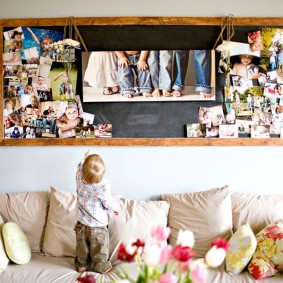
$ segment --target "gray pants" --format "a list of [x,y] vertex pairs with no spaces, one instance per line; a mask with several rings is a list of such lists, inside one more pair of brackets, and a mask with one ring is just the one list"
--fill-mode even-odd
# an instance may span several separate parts
[[76,233],[76,254],[75,263],[76,267],[89,267],[93,269],[97,263],[107,263],[109,256],[109,235],[107,227],[89,227],[79,222],[77,222],[74,229]]

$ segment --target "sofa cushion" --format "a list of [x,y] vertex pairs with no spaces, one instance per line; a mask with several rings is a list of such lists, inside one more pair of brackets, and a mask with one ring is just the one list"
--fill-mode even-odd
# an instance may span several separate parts
[[221,188],[217,188],[205,191],[179,194],[162,194],[160,199],[170,201],[170,206],[168,220],[171,231],[169,243],[175,246],[179,230],[190,230],[194,233],[195,239],[195,243],[194,250],[196,254],[196,257],[203,257],[208,250],[212,241],[214,241],[218,236],[228,240],[232,234],[232,215],[230,194],[227,186]]
[[31,251],[29,243],[27,238],[23,231],[17,223],[13,222],[8,222],[3,225],[2,232],[2,234],[4,242],[5,249],[9,259],[18,264],[25,264],[29,262],[31,258]]
[[237,231],[239,227],[244,224],[248,223],[255,234],[256,234],[263,229],[268,225],[279,219],[283,219],[283,195],[265,195],[251,194],[239,192],[231,192],[232,209],[233,217],[233,230]]
[[252,276],[257,280],[258,280],[272,276],[281,271],[283,271],[283,220],[279,220],[271,224],[266,227],[256,235],[257,243],[257,248],[248,267],[248,269]]
[[3,272],[6,268],[9,262],[9,259],[7,255],[5,250],[4,245],[2,234],[2,228],[4,224],[4,222],[0,214],[0,272]]
[[119,207],[119,215],[117,216],[109,217],[110,251],[110,259],[112,263],[117,263],[117,254],[120,243],[128,243],[130,240],[137,239],[145,240],[150,237],[152,227],[159,225],[167,226],[167,220],[169,208],[169,203],[165,201],[145,201],[131,200],[123,198],[117,200]]
[[4,222],[14,222],[18,224],[21,228],[27,237],[32,251],[35,252],[41,251],[43,238],[46,222],[47,214],[49,203],[49,192],[27,192],[23,193],[14,193],[0,194],[0,215],[2,215]]
[[70,192],[62,191],[51,186],[50,195],[50,203],[47,221],[43,243],[42,251],[47,254],[55,256],[70,256],[75,257],[75,247],[76,241],[75,236],[74,227],[77,221],[75,213],[76,201],[76,194]]
[[227,272],[233,275],[237,275],[241,273],[248,264],[252,257],[255,251],[257,243],[256,238],[253,232],[248,224],[244,224],[235,232],[229,241],[230,244],[230,248],[227,253],[225,261],[226,263],[226,268]]

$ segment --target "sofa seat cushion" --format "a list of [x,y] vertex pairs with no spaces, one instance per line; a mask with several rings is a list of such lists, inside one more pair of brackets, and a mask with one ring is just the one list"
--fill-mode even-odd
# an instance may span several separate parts
[[232,216],[230,192],[226,186],[225,187],[213,189],[205,191],[179,194],[165,194],[161,195],[161,200],[167,200],[170,204],[168,219],[169,225],[171,232],[169,240],[170,244],[175,245],[178,235],[179,230],[190,230],[193,232],[195,239],[195,243],[194,250],[196,254],[196,257],[204,257],[210,246],[210,245],[217,237],[221,237],[227,240],[232,236]]
[[256,249],[257,243],[256,238],[254,234],[249,225],[250,224],[245,224],[240,227],[233,235],[229,241],[230,247],[227,253],[225,261],[226,263],[226,270],[233,275],[237,275],[241,273],[248,264],[254,253]]
[[283,220],[279,220],[269,225],[261,231],[256,235],[257,243],[257,248],[248,267],[249,271],[254,278],[258,280],[272,276],[281,271],[283,271]]
[[6,253],[3,240],[2,233],[2,229],[4,222],[0,214],[0,272],[2,272],[6,269],[9,262],[9,259]]
[[233,217],[233,231],[237,231],[241,225],[248,223],[255,234],[259,232],[271,223],[280,219],[283,219],[283,195],[264,195],[252,194],[240,192],[231,192],[232,209]]
[[0,214],[5,222],[14,222],[18,224],[21,228],[27,237],[30,245],[31,251],[36,252],[41,251],[48,210],[49,202],[49,192],[28,192],[24,193],[14,193],[0,194]]
[[3,225],[2,232],[3,239],[6,252],[10,260],[11,260],[15,263],[20,264],[25,264],[29,262],[31,257],[31,253],[30,246],[28,240],[26,236],[19,225],[17,223],[13,222],[8,222]]

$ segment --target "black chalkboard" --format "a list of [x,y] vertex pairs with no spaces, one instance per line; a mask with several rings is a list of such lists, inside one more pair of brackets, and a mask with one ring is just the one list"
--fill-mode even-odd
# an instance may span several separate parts
[[[189,123],[198,123],[198,118],[199,106],[210,107],[223,104],[224,75],[218,73],[216,64],[216,100],[212,101],[152,102],[117,102],[83,103],[84,111],[96,114],[95,123],[113,123],[113,137],[143,137],[147,138],[160,137],[186,137],[186,130],[185,125]],[[145,50],[168,49],[176,50],[181,49],[212,49],[220,32],[220,26],[170,26],[164,25],[160,26],[134,25],[132,26],[87,26],[79,27],[80,32],[88,48],[88,51],[113,50],[136,50],[147,49]],[[255,30],[255,27],[235,27],[235,35],[233,40],[246,43],[247,41],[247,32]],[[81,93],[81,74],[79,74],[78,87],[78,93]],[[219,54],[216,54],[216,63],[219,61]]]

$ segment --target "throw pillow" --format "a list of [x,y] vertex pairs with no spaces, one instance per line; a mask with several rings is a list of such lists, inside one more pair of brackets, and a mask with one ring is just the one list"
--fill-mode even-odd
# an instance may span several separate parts
[[117,262],[117,254],[120,243],[127,243],[131,240],[138,239],[145,240],[150,237],[152,226],[162,225],[167,226],[167,219],[169,208],[169,203],[165,201],[143,201],[133,200],[122,198],[117,201],[119,208],[119,216],[111,216],[109,220],[110,249],[110,259],[113,264]]
[[9,258],[8,258],[5,250],[4,245],[2,234],[2,228],[4,224],[4,222],[0,214],[0,272],[4,272],[7,267],[9,262]]
[[248,224],[244,224],[235,232],[229,241],[230,244],[230,248],[227,253],[226,258],[226,268],[227,272],[233,275],[237,275],[241,273],[248,264],[252,257],[255,251],[257,243],[256,238],[253,232]]
[[283,195],[264,195],[252,194],[240,192],[231,192],[232,209],[233,217],[233,230],[237,231],[241,225],[248,223],[255,234],[259,232],[271,223],[275,222],[279,219],[283,219]]
[[197,257],[204,257],[209,248],[211,243],[218,237],[221,237],[228,240],[232,234],[232,220],[231,197],[227,186],[221,188],[217,188],[205,191],[180,194],[162,194],[161,199],[169,202],[170,206],[168,220],[171,231],[169,243],[175,246],[179,230],[189,230],[194,233],[195,241],[194,251],[195,251]]
[[21,228],[27,237],[29,241],[32,252],[41,252],[44,233],[46,222],[49,203],[49,192],[39,192],[10,193],[4,194],[0,194],[0,213],[3,218],[4,222],[16,222]]
[[25,264],[29,262],[31,258],[31,251],[29,243],[27,238],[23,231],[17,223],[13,222],[8,222],[3,225],[2,232],[2,237],[3,235],[5,249],[9,259],[17,264]]
[[51,187],[50,194],[50,203],[47,221],[43,243],[42,251],[47,254],[60,257],[64,256],[68,256],[75,257],[75,250],[76,240],[75,236],[74,227],[77,221],[75,212],[76,202],[76,194],[69,192],[59,190],[55,188]]
[[261,231],[256,235],[257,243],[257,248],[249,264],[248,269],[251,275],[257,280],[258,280],[272,276],[281,271],[283,271],[283,220],[279,220],[269,225]]

